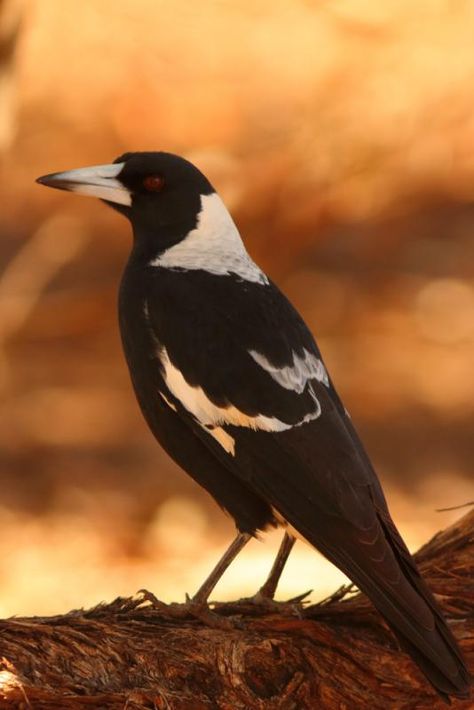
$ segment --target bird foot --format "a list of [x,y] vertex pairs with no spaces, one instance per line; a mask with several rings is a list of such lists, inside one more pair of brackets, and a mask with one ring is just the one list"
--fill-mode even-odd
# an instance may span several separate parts
[[299,618],[303,618],[303,613],[305,600],[312,590],[310,590],[286,601],[277,601],[260,589],[256,594],[251,597],[243,598],[235,602],[213,602],[213,608],[218,609],[225,613],[240,613],[252,615],[256,613],[267,614],[274,613],[286,616],[295,616]]
[[193,618],[198,620],[208,627],[212,628],[228,630],[237,628],[239,623],[220,615],[211,610],[206,600],[201,600],[193,598],[186,594],[186,601],[183,603],[172,603],[168,604],[160,600],[151,592],[145,589],[141,589],[138,593],[142,595],[143,600],[149,603],[151,607],[169,617],[176,619],[186,619]]
[[295,597],[282,601],[277,601],[270,595],[266,594],[262,588],[253,596],[243,601],[247,601],[266,611],[278,613],[286,615],[297,616],[302,619],[302,614],[306,597],[313,591],[309,590]]

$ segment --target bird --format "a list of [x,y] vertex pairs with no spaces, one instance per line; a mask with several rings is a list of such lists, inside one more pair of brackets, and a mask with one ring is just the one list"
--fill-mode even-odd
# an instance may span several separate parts
[[99,198],[130,220],[133,234],[132,249],[121,280],[118,299],[119,323],[123,348],[138,403],[151,432],[171,458],[202,486],[234,520],[238,533],[220,561],[190,601],[197,607],[204,606],[221,575],[251,538],[275,526],[284,528],[283,541],[269,577],[260,590],[260,598],[272,598],[282,569],[297,537],[306,541],[340,569],[365,593],[435,690],[444,699],[468,696],[471,679],[463,655],[437,604],[392,519],[379,479],[329,374],[316,341],[297,310],[248,253],[230,213],[207,177],[190,161],[168,152],[127,152],[110,163],[40,176],[37,181],[47,186]]

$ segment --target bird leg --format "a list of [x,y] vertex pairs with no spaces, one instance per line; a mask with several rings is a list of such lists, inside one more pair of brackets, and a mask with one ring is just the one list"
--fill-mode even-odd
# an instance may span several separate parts
[[[251,535],[247,533],[239,533],[224,554],[203,584],[192,598],[191,601],[195,603],[202,604],[206,603],[211,593],[223,574],[250,539]],[[277,586],[286,563],[296,541],[296,538],[286,532],[283,539],[269,574],[265,582],[254,597],[256,601],[261,598],[266,599],[273,599]]]
[[286,601],[275,601],[274,598],[277,586],[286,563],[296,541],[295,537],[286,531],[269,574],[265,582],[256,594],[248,600],[242,600],[243,602],[249,601],[267,611],[287,614],[301,616],[302,607],[301,603],[311,591],[306,592]]
[[253,605],[265,612],[281,613],[300,616],[302,610],[301,603],[311,590],[286,601],[274,601],[274,595],[282,573],[286,563],[296,541],[295,537],[286,531],[269,574],[266,580],[262,586],[252,597],[244,598],[236,602],[229,603],[225,602],[214,602],[213,608],[227,610],[231,607],[238,607],[248,610]]
[[255,595],[254,599],[257,601],[261,598],[264,599],[273,599],[282,573],[286,563],[296,541],[296,538],[291,535],[286,531],[269,574],[265,582]]
[[239,533],[219,561],[210,574],[195,594],[190,601],[199,605],[203,605],[207,603],[209,596],[224,573],[238,554],[249,541],[252,536],[248,533]]
[[186,603],[178,603],[166,604],[158,599],[153,593],[146,590],[140,590],[144,600],[150,603],[153,608],[176,618],[183,618],[190,616],[199,619],[209,626],[217,628],[230,629],[236,627],[231,621],[216,614],[209,609],[208,602],[209,596],[224,573],[235,558],[252,537],[249,533],[238,533],[222,557],[193,597],[186,594]]
[[[226,570],[252,537],[249,533],[238,533],[215,567],[195,594],[191,597],[187,595],[185,603],[178,603],[166,604],[157,599],[154,594],[146,590],[140,590],[145,600],[151,603],[155,609],[177,618],[194,617],[211,627],[229,629],[235,627],[235,623],[211,610],[208,605],[208,600],[210,595]],[[284,567],[296,540],[291,534],[285,533],[281,544],[269,574],[264,584],[254,596],[236,603],[232,603],[231,606],[251,603],[267,611],[285,611],[293,614],[302,612],[298,605],[307,594],[301,595],[286,602],[275,602],[273,598]],[[229,607],[229,603],[218,603],[213,604],[216,609]]]

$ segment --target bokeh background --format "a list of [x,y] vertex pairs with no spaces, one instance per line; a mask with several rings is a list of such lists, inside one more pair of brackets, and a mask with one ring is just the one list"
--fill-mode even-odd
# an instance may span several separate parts
[[[472,0],[413,2],[406,0],[172,0],[0,0],[0,614],[51,613],[94,604],[147,587],[166,600],[180,600],[197,587],[233,535],[233,526],[201,489],[167,459],[146,429],[136,405],[121,352],[116,319],[116,289],[131,241],[127,223],[99,202],[44,189],[33,182],[40,173],[111,161],[124,150],[163,149],[184,154],[204,169],[228,203],[254,257],[289,294],[317,336],[329,368],[380,472],[395,518],[412,550],[462,514],[435,510],[473,500],[474,318],[474,4]],[[330,593],[343,577],[313,551],[298,543],[280,589],[280,598],[314,587],[314,599]],[[217,599],[252,593],[266,576],[279,536],[273,533],[265,542],[252,542],[216,590]]]

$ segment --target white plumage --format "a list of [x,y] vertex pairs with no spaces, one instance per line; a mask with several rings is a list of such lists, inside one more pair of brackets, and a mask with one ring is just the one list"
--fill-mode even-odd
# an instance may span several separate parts
[[[166,348],[162,348],[159,354],[159,359],[163,368],[165,382],[169,390],[188,412],[190,412],[206,431],[215,438],[228,453],[235,454],[234,439],[221,427],[225,425],[231,425],[269,432],[279,432],[290,429],[294,426],[300,426],[318,417],[321,413],[321,408],[313,390],[310,385],[310,393],[315,405],[315,409],[306,414],[297,424],[288,424],[275,417],[271,417],[261,414],[253,416],[246,414],[230,403],[226,406],[220,406],[211,401],[202,387],[190,385],[186,380],[180,370],[171,362]],[[168,405],[172,406],[168,398],[162,394],[162,398]]]
[[266,276],[250,257],[245,248],[237,228],[223,202],[216,193],[201,196],[201,210],[199,214],[196,228],[190,231],[180,242],[169,248],[157,258],[151,261],[150,265],[173,269],[203,270],[216,275],[222,275],[235,274],[244,280],[256,283],[268,284],[268,280]]
[[249,353],[252,357],[263,369],[267,371],[276,382],[286,389],[302,393],[310,380],[315,379],[323,383],[327,388],[329,385],[329,379],[324,365],[321,360],[304,348],[304,355],[302,357],[293,352],[293,361],[291,365],[280,367],[274,365],[262,354],[251,349]]

